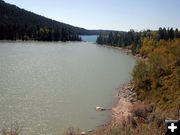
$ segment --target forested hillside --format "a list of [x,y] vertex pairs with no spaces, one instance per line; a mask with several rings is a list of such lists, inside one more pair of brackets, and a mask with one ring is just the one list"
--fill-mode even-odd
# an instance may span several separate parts
[[0,40],[5,40],[3,39],[12,40],[32,40],[53,41],[60,41],[58,40],[64,41],[68,41],[79,40],[81,39],[77,36],[80,35],[85,35],[98,34],[102,31],[100,30],[94,30],[90,31],[83,28],[76,27],[63,23],[47,18],[25,10],[13,5],[7,3],[2,0],[0,0]]

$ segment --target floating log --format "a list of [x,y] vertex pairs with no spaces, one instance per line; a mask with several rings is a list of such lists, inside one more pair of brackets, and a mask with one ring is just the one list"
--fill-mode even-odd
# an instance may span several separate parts
[[96,106],[96,110],[99,111],[103,110],[103,108],[99,106]]
[[109,109],[98,106],[96,106],[96,110],[98,111],[102,111],[111,110],[113,109]]

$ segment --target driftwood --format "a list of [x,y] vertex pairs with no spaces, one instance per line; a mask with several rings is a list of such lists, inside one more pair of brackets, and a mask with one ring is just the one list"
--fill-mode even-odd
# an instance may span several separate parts
[[109,108],[105,108],[98,106],[96,106],[96,111],[102,111],[111,110],[113,110]]

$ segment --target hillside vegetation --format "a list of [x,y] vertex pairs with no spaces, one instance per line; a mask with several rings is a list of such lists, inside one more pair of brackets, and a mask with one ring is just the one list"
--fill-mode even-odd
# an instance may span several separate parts
[[71,25],[56,21],[23,9],[20,8],[14,5],[10,4],[7,3],[2,0],[0,0],[0,40],[30,40],[51,41],[72,41],[81,40],[78,35],[97,35],[103,32],[103,33],[107,33],[112,32],[109,30],[88,30],[83,28],[77,27]]
[[[159,28],[159,31],[151,31],[149,30],[140,32],[136,32],[132,30],[126,33],[113,33],[100,35],[96,43],[127,48],[132,50],[132,51],[138,58],[137,62],[132,72],[134,91],[136,91],[138,100],[139,100],[146,106],[150,104],[156,108],[152,113],[148,113],[143,109],[141,105],[135,104],[135,108],[139,108],[136,113],[137,113],[137,119],[133,119],[131,124],[125,124],[125,127],[116,127],[112,126],[101,130],[99,134],[114,135],[127,135],[136,134],[151,135],[155,134],[160,135],[165,133],[164,124],[163,124],[165,119],[180,119],[180,33],[177,28],[176,30],[171,29]],[[132,122],[138,126],[133,129]]]
[[65,41],[69,41],[80,40],[79,35],[77,34],[89,32],[87,30],[62,23],[56,21],[33,13],[20,8],[14,5],[9,4],[1,0],[0,1],[0,40],[31,40],[52,41],[60,41],[58,40]]
[[133,75],[134,84],[136,85],[136,88],[139,95],[139,98],[143,100],[149,100],[155,102],[159,108],[167,110],[174,107],[180,104],[180,39],[168,40],[169,41],[162,40],[158,41],[151,39],[149,39],[145,38],[142,43],[142,47],[139,50],[140,55],[148,59],[146,61],[142,60],[139,60],[134,68],[132,75]]

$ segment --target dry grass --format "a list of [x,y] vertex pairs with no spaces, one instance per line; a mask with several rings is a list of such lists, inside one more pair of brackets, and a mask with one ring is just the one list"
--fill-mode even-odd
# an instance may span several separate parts
[[[166,111],[166,112],[154,107],[156,105],[152,104],[147,105],[142,103],[138,103],[133,105],[133,117],[129,120],[131,121],[130,123],[124,122],[123,127],[121,126],[114,126],[112,123],[110,124],[106,127],[102,127],[101,129],[97,129],[97,131],[87,135],[164,135],[165,131],[164,121],[169,117],[171,113],[171,118],[176,119],[180,118],[179,116],[180,114],[180,105],[175,108],[174,108],[171,110]],[[176,112],[172,115],[171,111]],[[133,127],[133,125],[136,125],[136,127]],[[143,116],[143,117],[141,116],[142,114]]]

